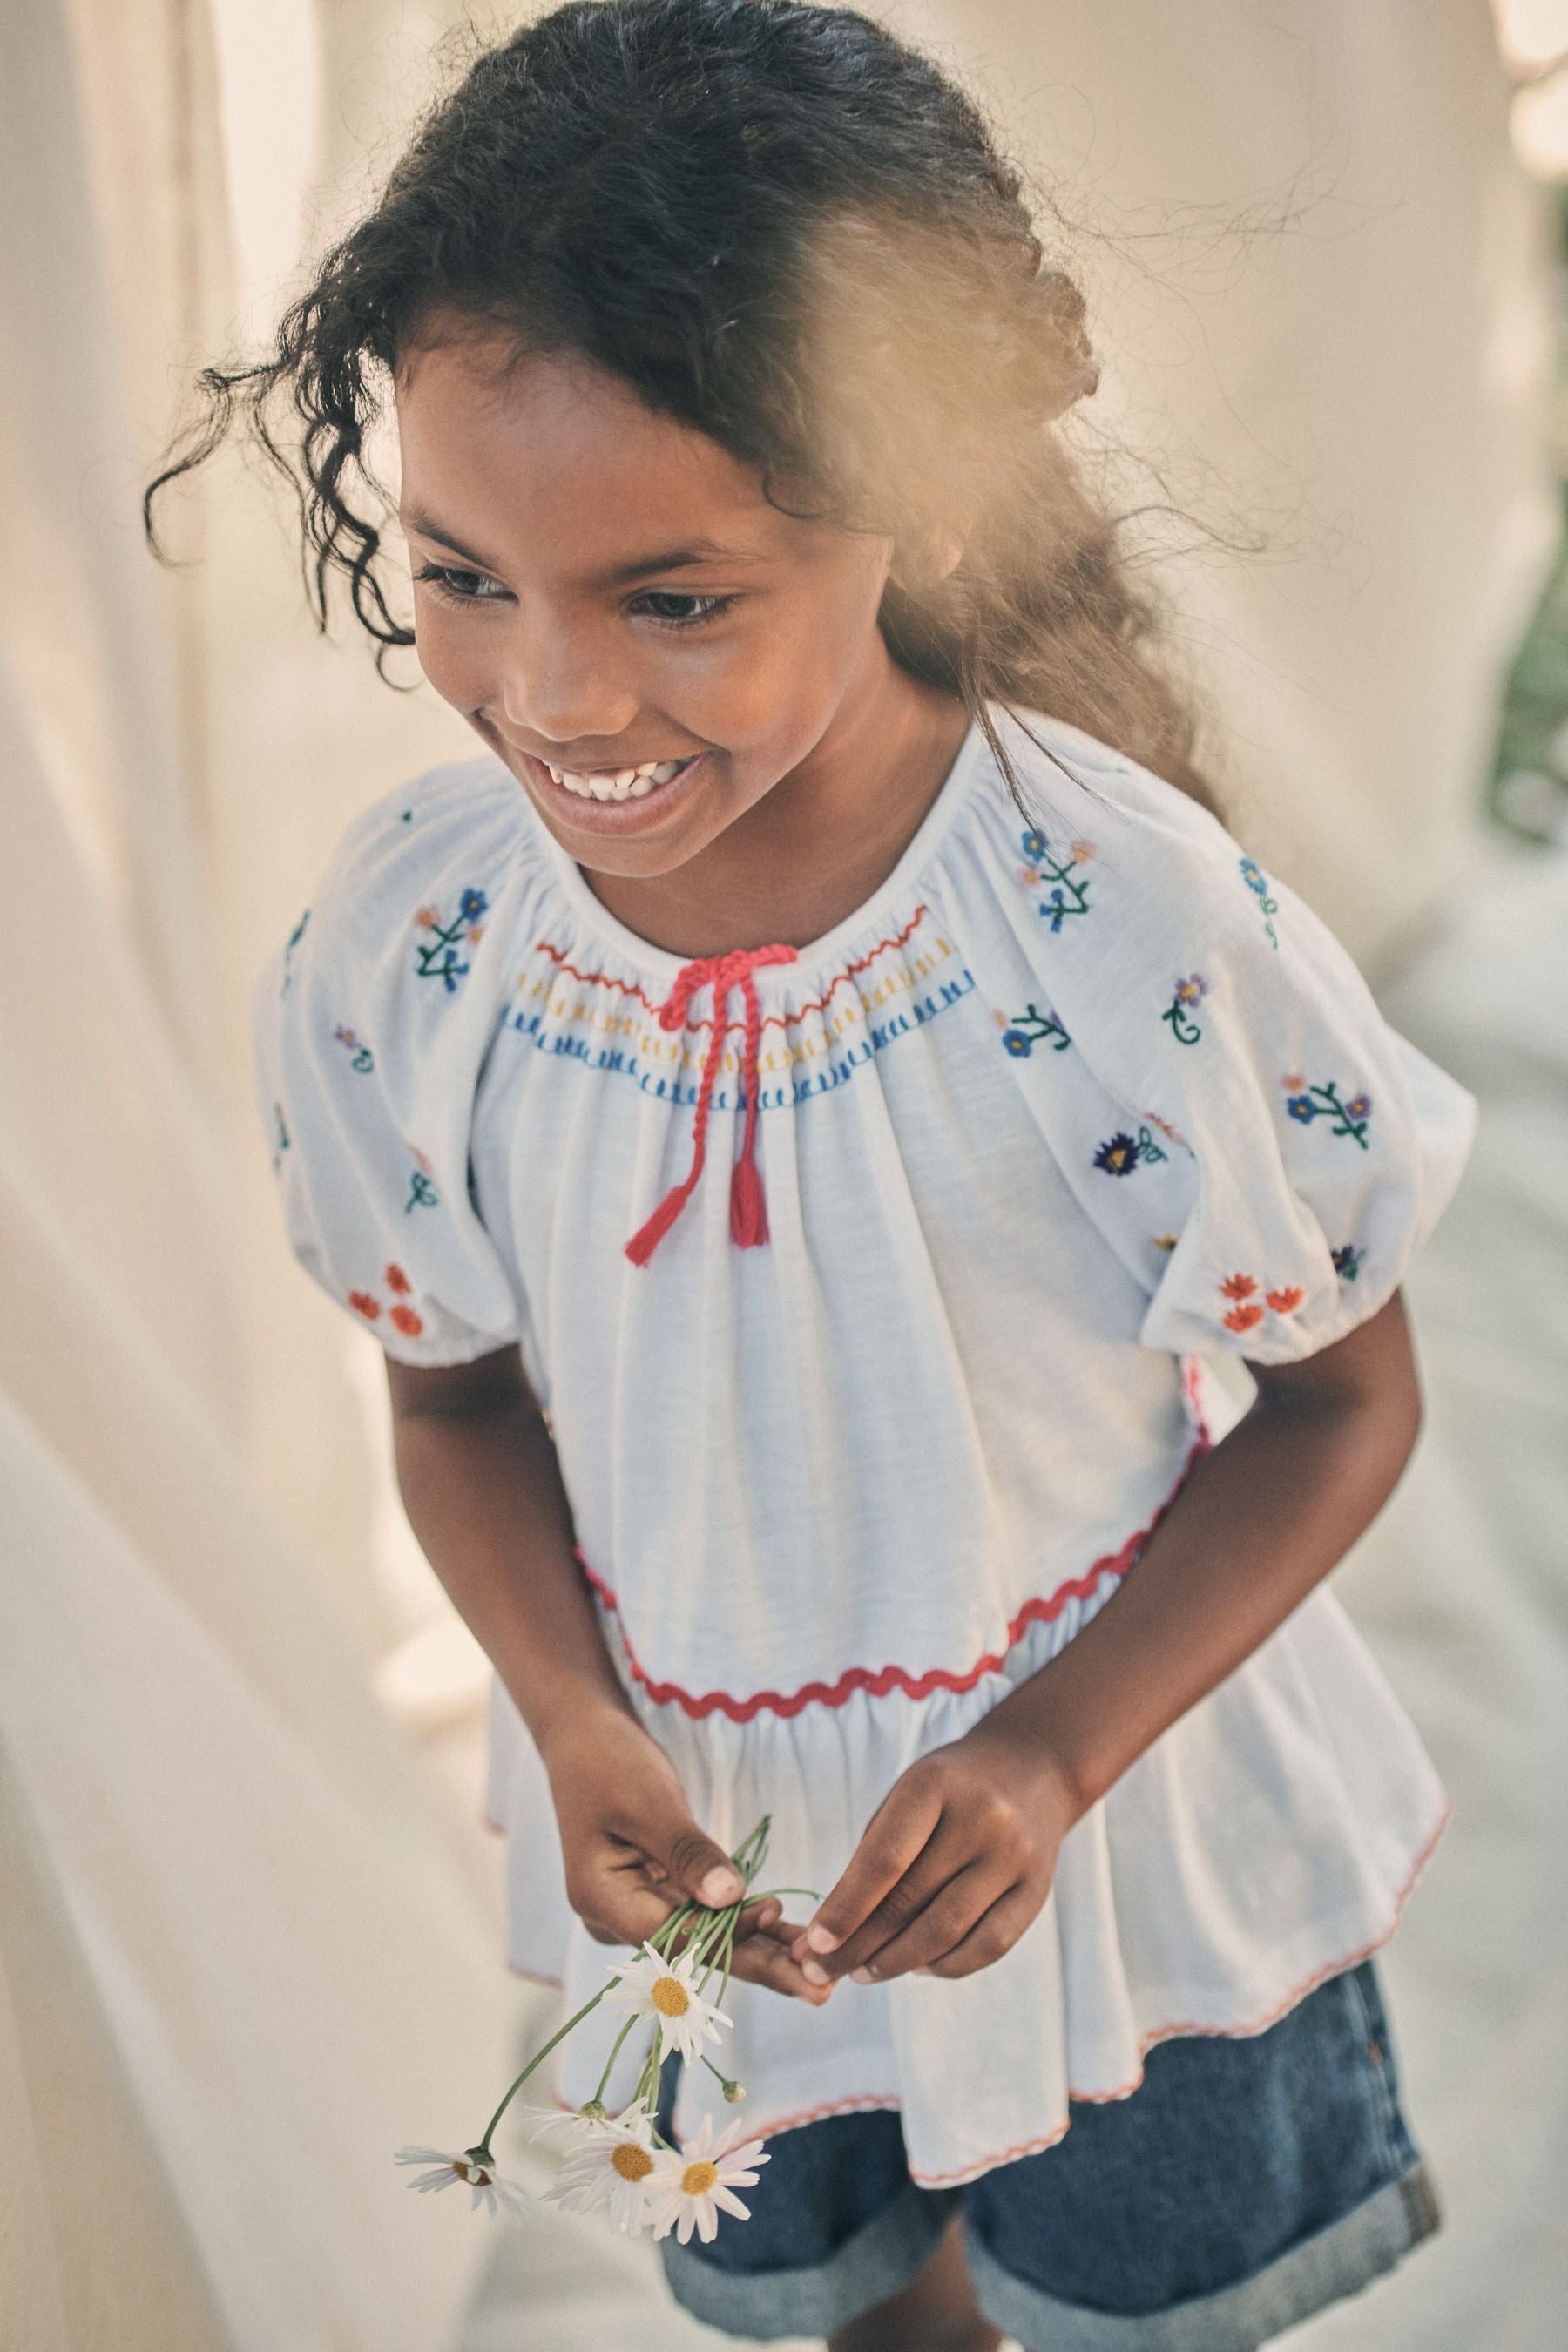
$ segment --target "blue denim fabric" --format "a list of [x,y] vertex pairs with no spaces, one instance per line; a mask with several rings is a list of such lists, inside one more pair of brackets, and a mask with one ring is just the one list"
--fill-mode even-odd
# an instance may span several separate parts
[[1252,2037],[1184,2036],[1150,2051],[1141,2088],[1123,2101],[1073,2104],[1070,2131],[1054,2147],[999,2167],[956,2191],[926,2192],[909,2180],[898,2116],[882,2111],[827,2117],[775,2137],[746,2223],[724,2222],[710,2245],[665,2243],[666,2268],[676,2297],[710,2324],[755,2337],[826,2332],[900,2290],[933,2248],[955,2206],[963,2210],[973,2276],[986,2314],[1026,2346],[1182,2348],[1248,2347],[1369,2281],[1436,2226],[1436,2204],[1400,2109],[1394,2058],[1376,1973],[1368,1961],[1317,1987],[1272,2027]]

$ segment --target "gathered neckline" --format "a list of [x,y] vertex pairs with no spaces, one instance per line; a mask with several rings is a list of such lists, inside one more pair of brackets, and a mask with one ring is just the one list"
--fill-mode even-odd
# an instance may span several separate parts
[[[936,795],[887,877],[860,905],[826,932],[799,949],[791,963],[764,969],[757,974],[761,983],[792,975],[795,980],[837,960],[876,923],[922,869],[963,803],[987,746],[981,722],[973,718]],[[667,992],[689,960],[644,939],[614,915],[595,895],[579,866],[529,805],[529,814],[563,892],[581,918],[600,936],[647,974],[661,981]]]

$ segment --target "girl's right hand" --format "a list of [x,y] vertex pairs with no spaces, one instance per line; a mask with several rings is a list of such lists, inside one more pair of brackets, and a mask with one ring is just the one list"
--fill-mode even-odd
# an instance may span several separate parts
[[[669,1758],[630,1715],[617,1708],[596,1708],[552,1735],[545,1757],[562,1843],[568,1900],[594,1938],[608,1945],[637,1948],[658,1928],[680,1902],[689,1898],[716,1907],[736,1900],[743,1887],[730,1856],[696,1823]],[[833,1988],[809,1983],[789,1948],[801,1936],[801,1927],[785,1922],[780,1900],[772,1897],[742,1912],[732,1950],[732,1975],[820,2006]]]

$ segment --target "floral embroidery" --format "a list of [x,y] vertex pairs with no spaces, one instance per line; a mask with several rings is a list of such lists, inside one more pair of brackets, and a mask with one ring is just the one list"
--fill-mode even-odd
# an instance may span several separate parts
[[417,976],[440,978],[448,993],[454,993],[470,968],[459,956],[459,944],[475,945],[484,934],[481,919],[488,909],[488,899],[483,890],[470,887],[462,892],[456,915],[449,923],[443,924],[437,907],[428,905],[419,908],[414,918],[416,928],[431,936],[416,950]]
[[292,961],[294,953],[303,936],[309,922],[310,910],[306,908],[288,939],[284,950],[282,980],[279,994],[287,996],[292,982]]
[[[390,1321],[398,1331],[410,1338],[421,1337],[425,1329],[424,1319],[400,1297],[388,1311]],[[378,1320],[383,1311],[381,1301],[372,1293],[356,1290],[348,1293],[348,1304],[369,1323]],[[394,1292],[406,1295],[413,1287],[400,1265],[389,1265],[384,1270],[384,1280]]]
[[1147,1126],[1141,1126],[1136,1139],[1123,1131],[1118,1131],[1100,1145],[1093,1157],[1093,1166],[1117,1178],[1127,1176],[1143,1161],[1165,1161],[1168,1156],[1154,1140]]
[[1161,1015],[1162,1020],[1171,1027],[1173,1036],[1184,1045],[1200,1041],[1202,1030],[1192,1017],[1192,1010],[1201,1003],[1207,992],[1207,983],[1200,973],[1175,980],[1171,1003]]
[[424,1207],[434,1208],[439,1206],[439,1197],[424,1168],[416,1168],[411,1175],[409,1196],[405,1206],[405,1214],[409,1214],[416,1208]]
[[1054,934],[1058,934],[1066,919],[1089,912],[1088,879],[1074,879],[1074,867],[1088,864],[1095,855],[1093,844],[1081,840],[1069,843],[1066,859],[1054,856],[1044,835],[1033,828],[1022,835],[1022,846],[1027,864],[1019,869],[1021,880],[1030,888],[1045,881],[1052,886],[1037,908]]
[[1358,1276],[1363,1262],[1363,1254],[1355,1245],[1346,1244],[1331,1252],[1331,1261],[1340,1278],[1344,1281],[1353,1281]]
[[1281,1081],[1288,1093],[1287,1110],[1291,1118],[1307,1126],[1321,1117],[1332,1117],[1336,1123],[1329,1129],[1331,1135],[1352,1137],[1363,1150],[1369,1149],[1365,1129],[1373,1106],[1371,1097],[1362,1090],[1342,1102],[1335,1085],[1309,1086],[1295,1073]]
[[1179,1129],[1161,1116],[1149,1109],[1140,1115],[1179,1148],[1191,1153],[1192,1148]]
[[1152,1245],[1161,1251],[1168,1253],[1173,1251],[1178,1244],[1179,1235],[1173,1234],[1165,1234],[1151,1237]]
[[1246,856],[1240,859],[1240,870],[1247,886],[1258,898],[1260,911],[1264,916],[1266,931],[1272,946],[1278,949],[1279,941],[1272,918],[1279,910],[1279,904],[1271,894],[1266,876],[1254,859]]
[[[1222,1318],[1225,1328],[1239,1334],[1255,1328],[1265,1319],[1265,1305],[1257,1303],[1258,1279],[1239,1271],[1222,1279],[1217,1286],[1223,1297],[1235,1302]],[[1305,1291],[1301,1286],[1292,1286],[1266,1290],[1265,1300],[1268,1309],[1279,1318],[1293,1314],[1304,1300]]]
[[[1054,1051],[1060,1053],[1068,1048],[1071,1041],[1059,1017],[1053,1010],[1039,1011],[1032,1003],[1004,1027],[1001,1042],[1005,1049],[1014,1056],[1027,1058],[1036,1045],[1049,1042]],[[1006,1023],[1006,1016],[998,1014],[999,1022]]]
[[283,1155],[290,1149],[290,1137],[283,1108],[280,1103],[275,1102],[273,1106],[275,1123],[275,1144],[272,1160],[273,1171],[275,1175],[279,1172]]
[[360,1040],[352,1030],[339,1024],[334,1029],[333,1037],[352,1055],[351,1066],[358,1074],[370,1074],[374,1068],[374,1055],[371,1049]]

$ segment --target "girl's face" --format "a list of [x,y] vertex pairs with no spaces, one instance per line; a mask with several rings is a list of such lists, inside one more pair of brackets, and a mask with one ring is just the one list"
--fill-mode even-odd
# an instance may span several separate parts
[[647,410],[627,385],[575,357],[509,360],[504,349],[465,334],[413,351],[399,370],[396,396],[402,454],[402,520],[412,554],[418,657],[434,688],[466,717],[523,786],[551,832],[579,864],[614,875],[651,877],[686,864],[790,775],[831,760],[835,736],[860,732],[909,682],[892,665],[876,624],[893,546],[783,514],[763,498],[759,476],[707,436]]

